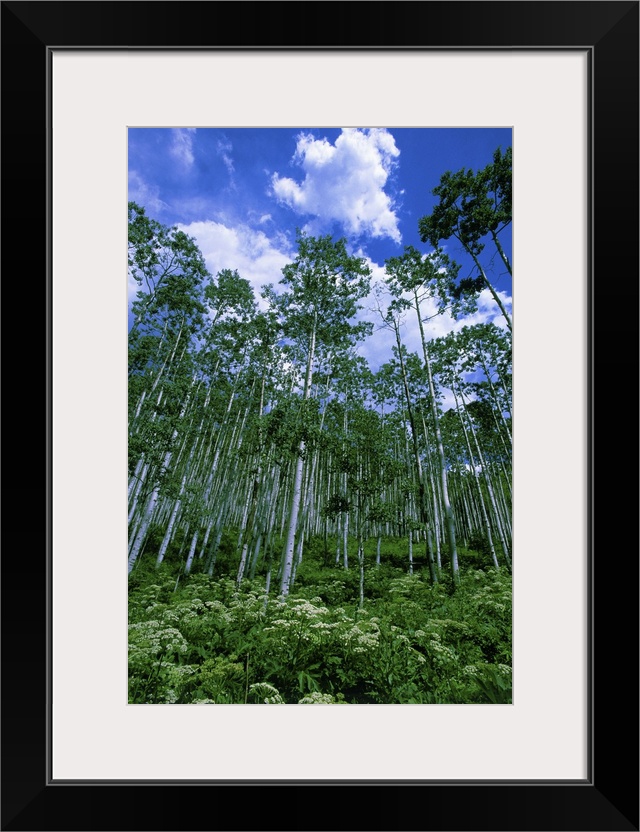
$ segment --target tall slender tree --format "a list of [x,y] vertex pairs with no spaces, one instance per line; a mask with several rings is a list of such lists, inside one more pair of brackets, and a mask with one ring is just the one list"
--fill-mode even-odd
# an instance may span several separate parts
[[[281,316],[284,334],[298,346],[305,358],[304,378],[300,394],[302,413],[306,413],[305,406],[311,394],[315,364],[319,353],[344,351],[357,340],[363,338],[370,328],[365,322],[354,322],[359,300],[368,294],[370,270],[364,259],[350,255],[347,250],[345,238],[334,242],[330,235],[316,238],[297,231],[297,255],[294,261],[283,268],[283,277],[280,282],[286,289],[281,294],[271,293],[271,300]],[[284,597],[289,592],[300,509],[304,466],[306,453],[306,440],[303,432],[296,450],[296,461],[291,494],[291,501],[281,565],[280,595]]]
[[[435,389],[428,348],[424,330],[421,303],[427,297],[437,297],[442,310],[442,293],[437,290],[444,285],[450,285],[452,278],[447,272],[448,261],[443,259],[438,251],[435,256],[423,257],[414,247],[407,247],[403,256],[396,258],[391,258],[386,261],[389,287],[396,298],[396,304],[412,308],[416,313],[419,329],[425,369],[427,374],[430,406],[439,462],[443,501],[446,523],[452,577],[454,586],[458,585],[460,580],[455,528],[455,519],[448,492],[447,462],[445,455],[440,428]],[[407,293],[410,299],[403,298],[403,293]]]

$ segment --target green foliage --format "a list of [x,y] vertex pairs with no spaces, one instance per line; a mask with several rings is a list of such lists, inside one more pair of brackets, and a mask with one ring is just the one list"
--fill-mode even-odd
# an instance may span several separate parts
[[[473,259],[477,270],[475,274],[464,277],[456,284],[452,281],[451,294],[456,303],[465,298],[474,298],[488,283],[478,260],[489,240],[493,243],[505,267],[511,273],[511,265],[500,241],[500,235],[512,222],[512,150],[509,146],[504,152],[499,148],[493,153],[493,161],[477,172],[463,168],[456,172],[446,171],[431,193],[440,200],[432,209],[432,214],[420,218],[418,224],[421,240],[438,249],[442,241],[446,241],[453,237]],[[467,304],[467,312],[474,307]]]
[[439,185],[431,192],[440,199],[430,215],[419,219],[419,229],[423,242],[429,241],[435,248],[443,240],[448,240],[452,235],[460,240],[467,249],[478,255],[484,247],[483,237],[492,233],[496,234],[511,222],[512,198],[512,150],[508,147],[504,154],[499,148],[494,153],[493,162],[474,174],[472,170],[462,169],[455,173],[448,171],[442,175]]
[[511,667],[507,665],[486,665],[477,673],[472,674],[473,679],[480,691],[485,702],[492,704],[511,704],[512,700],[512,696]]
[[137,568],[129,577],[129,699],[130,703],[269,704],[507,704],[511,702],[511,578],[502,572],[467,569],[456,592],[450,595],[444,582],[432,584],[427,572],[411,574],[390,562],[394,547],[401,552],[398,542],[385,541],[381,564],[377,569],[370,554],[366,555],[364,608],[358,609],[358,571],[322,565],[322,540],[311,540],[298,572],[296,590],[285,599],[268,599],[261,580],[245,580],[240,588],[229,578],[211,578],[202,573],[183,576],[178,586],[169,569]]

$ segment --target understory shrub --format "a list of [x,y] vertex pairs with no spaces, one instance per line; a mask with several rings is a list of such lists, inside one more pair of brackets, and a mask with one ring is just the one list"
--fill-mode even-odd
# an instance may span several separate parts
[[505,704],[511,703],[511,635],[512,595],[510,575],[503,571],[472,569],[465,572],[455,593],[444,580],[433,585],[426,570],[408,574],[388,564],[368,564],[365,571],[365,603],[359,608],[358,569],[323,568],[310,556],[307,571],[290,595],[285,600],[265,596],[263,579],[245,580],[239,588],[231,578],[213,578],[201,573],[183,577],[177,586],[175,578],[161,569],[152,573],[141,573],[130,584],[129,613],[129,699],[130,703],[169,704]]

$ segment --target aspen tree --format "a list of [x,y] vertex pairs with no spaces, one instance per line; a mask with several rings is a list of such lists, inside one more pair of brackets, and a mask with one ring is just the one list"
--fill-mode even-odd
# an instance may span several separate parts
[[[280,294],[270,293],[273,304],[280,314],[285,336],[293,341],[307,357],[300,399],[303,417],[310,397],[317,354],[330,349],[343,349],[364,336],[369,329],[366,325],[351,322],[359,308],[357,301],[365,296],[369,289],[369,268],[363,259],[348,255],[345,239],[334,242],[330,236],[315,238],[298,231],[296,260],[284,267],[281,283],[286,289]],[[281,564],[280,596],[285,597],[289,591],[300,508],[303,473],[306,455],[306,440],[303,432],[297,446],[289,515]]]

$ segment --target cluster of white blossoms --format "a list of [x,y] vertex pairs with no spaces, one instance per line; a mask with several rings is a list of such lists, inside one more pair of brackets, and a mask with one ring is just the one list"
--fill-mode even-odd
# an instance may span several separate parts
[[291,627],[295,623],[290,620],[286,619],[274,619],[271,625],[263,628],[263,632],[272,631],[281,628],[287,629]]
[[432,628],[436,633],[440,630],[459,632],[465,632],[469,630],[468,624],[462,621],[458,621],[453,619],[429,619],[427,622],[428,626]]
[[199,667],[196,665],[176,665],[172,663],[168,665],[172,668],[172,674],[177,678],[188,677],[193,675],[199,672]]
[[261,699],[266,704],[285,704],[278,690],[273,686],[265,682],[255,683],[249,686],[249,690],[252,694]]
[[311,637],[320,635],[319,631],[333,629],[338,625],[321,620],[323,616],[330,615],[327,607],[315,605],[321,603],[321,598],[305,599],[298,598],[289,600],[286,604],[281,606],[280,613],[288,617],[281,617],[272,620],[269,626],[264,627],[263,632],[278,630],[292,631],[295,636],[305,641],[309,641]]
[[163,624],[167,626],[172,626],[176,624],[180,621],[180,615],[175,609],[171,608],[167,608],[161,611],[160,618]]
[[445,665],[451,662],[456,663],[458,662],[458,657],[452,649],[442,643],[439,634],[433,634],[434,637],[432,637],[428,644],[433,659],[436,664]]
[[205,613],[206,609],[204,602],[199,599],[194,599],[188,604],[179,605],[177,608],[181,617],[182,622],[187,622],[192,621]]
[[478,601],[485,601],[494,599],[498,599],[501,601],[507,601],[511,599],[511,590],[498,581],[491,582],[493,583],[488,583],[477,589],[473,596],[473,600]]
[[253,591],[244,594],[234,593],[229,605],[228,614],[233,621],[240,619],[251,621],[256,621],[264,617],[264,608],[265,598],[264,594],[260,595]]
[[[325,615],[329,613],[329,610],[323,606],[316,606],[311,600],[305,599],[293,599],[290,604],[290,609],[293,615],[299,618],[314,618],[319,615]],[[321,604],[321,599],[312,599]]]
[[[499,675],[506,679],[511,679],[512,669],[509,665],[502,664],[496,665],[484,665],[485,668],[489,667],[496,670]],[[474,677],[481,673],[482,668],[479,668],[475,665],[466,665],[463,669],[463,673],[467,676]]]
[[340,626],[339,622],[334,622],[318,621],[311,624],[310,628],[314,630],[334,630]]
[[379,646],[379,638],[380,634],[378,625],[374,622],[371,626],[371,630],[367,631],[363,630],[360,626],[353,625],[340,633],[340,639],[347,644],[353,653],[364,653]]
[[487,587],[474,594],[473,599],[475,603],[478,615],[485,617],[489,619],[492,617],[499,620],[504,618],[505,615],[508,615],[511,608],[511,598],[503,591],[496,593]]
[[161,612],[165,605],[155,601],[145,608],[145,614],[151,614],[155,612]]
[[204,607],[211,613],[215,614],[220,619],[229,624],[234,622],[234,616],[230,610],[219,600],[205,602]]
[[167,681],[168,687],[164,695],[164,700],[165,704],[174,704],[179,700],[179,695],[176,688],[181,691],[188,678],[198,673],[198,667],[194,665],[176,665],[172,663],[162,662],[161,666],[167,670]]
[[410,642],[408,636],[404,635],[399,627],[395,625],[391,625],[390,629],[393,634],[394,639],[394,643],[399,644],[409,644]]
[[335,704],[334,698],[329,694],[325,694],[318,692],[313,692],[308,694],[297,702],[300,704]]
[[188,643],[177,628],[167,626],[156,620],[150,620],[129,625],[129,636],[130,656],[133,660],[137,654],[142,654],[158,656],[167,652],[184,653],[188,650]]

